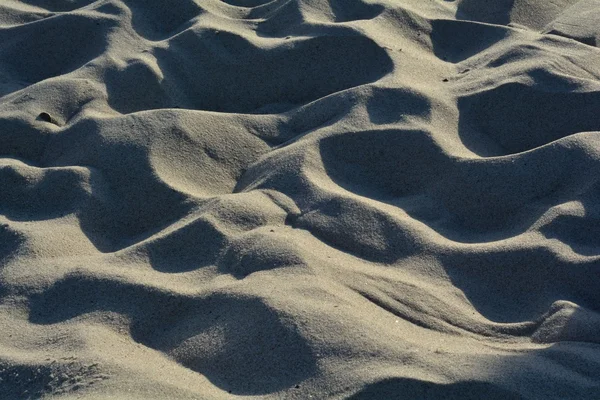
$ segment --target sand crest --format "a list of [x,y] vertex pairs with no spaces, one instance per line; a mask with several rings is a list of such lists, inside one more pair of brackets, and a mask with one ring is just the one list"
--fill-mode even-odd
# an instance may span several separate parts
[[5,0],[0,3],[0,399],[347,399],[600,399],[600,0],[175,0]]

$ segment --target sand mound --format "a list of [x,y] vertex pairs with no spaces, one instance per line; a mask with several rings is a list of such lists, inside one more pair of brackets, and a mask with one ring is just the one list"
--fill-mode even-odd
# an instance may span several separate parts
[[236,397],[318,399],[596,399],[600,398],[600,112],[600,3],[595,0],[399,1],[383,0],[60,0],[5,0],[0,9],[0,399],[75,398],[106,399],[227,399]]

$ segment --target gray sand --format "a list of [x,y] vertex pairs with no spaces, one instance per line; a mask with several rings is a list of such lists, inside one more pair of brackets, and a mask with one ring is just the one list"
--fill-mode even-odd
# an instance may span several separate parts
[[600,48],[600,1],[596,0],[1,0],[0,5],[0,399],[349,399],[600,399]]

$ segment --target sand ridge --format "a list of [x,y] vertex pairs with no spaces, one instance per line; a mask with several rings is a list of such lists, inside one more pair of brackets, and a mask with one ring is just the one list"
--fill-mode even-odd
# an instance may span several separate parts
[[595,0],[405,0],[4,0],[0,12],[0,399],[75,398],[98,399],[216,399],[245,398],[336,399],[600,399],[600,261],[599,246],[600,98],[599,1]]

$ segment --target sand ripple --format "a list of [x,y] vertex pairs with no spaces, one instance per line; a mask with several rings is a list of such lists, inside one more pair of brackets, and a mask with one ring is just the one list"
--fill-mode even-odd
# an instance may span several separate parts
[[600,399],[600,183],[600,69],[598,0],[504,1],[181,0],[176,2],[131,0],[5,0],[0,9],[0,399],[53,397],[134,398],[347,398]]

